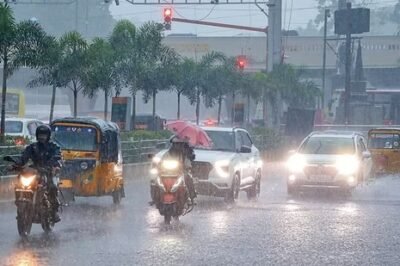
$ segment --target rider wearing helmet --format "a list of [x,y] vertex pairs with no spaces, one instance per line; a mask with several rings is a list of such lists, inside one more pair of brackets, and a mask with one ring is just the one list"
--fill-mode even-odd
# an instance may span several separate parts
[[167,153],[162,157],[172,157],[176,158],[183,163],[184,167],[184,171],[185,183],[187,187],[191,201],[191,203],[194,203],[194,199],[197,195],[195,190],[191,172],[192,164],[195,158],[194,151],[193,149],[186,140],[182,140],[175,136],[173,136],[170,141],[171,141],[171,145]]
[[51,134],[51,130],[49,126],[45,125],[39,125],[36,130],[36,136],[37,142],[33,143],[26,147],[21,156],[19,160],[18,165],[22,166],[26,164],[31,160],[34,166],[45,168],[51,168],[49,171],[49,178],[47,179],[49,191],[49,200],[52,206],[53,221],[58,223],[61,219],[59,215],[58,216],[58,211],[60,204],[58,200],[58,189],[57,184],[53,184],[53,176],[60,170],[61,164],[61,151],[58,145],[50,141]]

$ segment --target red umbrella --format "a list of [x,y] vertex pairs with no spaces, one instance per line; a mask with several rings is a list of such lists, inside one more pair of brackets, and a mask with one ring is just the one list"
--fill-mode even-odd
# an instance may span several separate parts
[[199,146],[210,147],[212,146],[212,142],[210,138],[204,130],[197,126],[193,124],[183,121],[175,121],[177,122],[173,122],[166,125],[167,129],[174,133],[179,139],[186,140],[192,145],[195,146]]

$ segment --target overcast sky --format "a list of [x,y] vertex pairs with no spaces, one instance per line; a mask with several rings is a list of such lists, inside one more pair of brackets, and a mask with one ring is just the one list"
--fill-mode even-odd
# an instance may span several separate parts
[[[216,6],[206,5],[175,5],[174,8],[175,9],[174,16],[177,17],[192,19],[203,19],[206,21],[212,21],[232,24],[236,24],[257,27],[265,27],[267,24],[267,17],[254,5],[225,5],[221,4]],[[309,20],[314,18],[317,13],[315,0],[283,0],[283,15],[282,19],[284,28],[295,29],[301,26],[305,27]],[[162,22],[163,18],[162,13],[163,6],[147,6],[131,5],[125,1],[122,1],[118,7],[114,3],[110,8],[112,15],[117,19],[127,18],[138,24],[151,20]],[[228,29],[179,23],[173,21],[171,33],[191,33],[199,35],[226,36],[230,36],[240,34],[248,35],[253,33]]]

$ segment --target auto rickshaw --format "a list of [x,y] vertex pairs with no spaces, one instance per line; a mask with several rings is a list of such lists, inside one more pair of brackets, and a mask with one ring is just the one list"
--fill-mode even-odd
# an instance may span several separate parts
[[390,173],[400,173],[400,128],[377,128],[375,129],[371,129],[368,133],[368,148],[371,152],[374,164],[375,170],[377,174]]
[[60,177],[61,184],[60,189],[63,194],[67,198],[74,200],[74,196],[80,196],[85,197],[96,196],[111,195],[115,204],[120,204],[121,198],[125,197],[124,189],[122,159],[119,130],[118,126],[114,123],[95,118],[64,118],[55,120],[51,124],[53,141],[59,145],[62,151],[64,163]]

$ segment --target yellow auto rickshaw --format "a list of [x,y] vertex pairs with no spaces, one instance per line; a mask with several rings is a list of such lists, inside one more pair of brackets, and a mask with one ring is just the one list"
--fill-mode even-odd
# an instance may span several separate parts
[[111,195],[115,204],[120,204],[121,198],[125,197],[124,189],[122,159],[119,130],[118,126],[114,123],[95,118],[64,118],[56,120],[51,123],[53,141],[59,145],[62,151],[64,165],[61,171],[60,179],[61,183],[60,188],[64,195],[73,200],[75,195],[85,197],[96,196]]
[[368,133],[368,148],[371,152],[374,163],[376,173],[400,173],[400,128],[377,128],[375,129],[371,129]]

